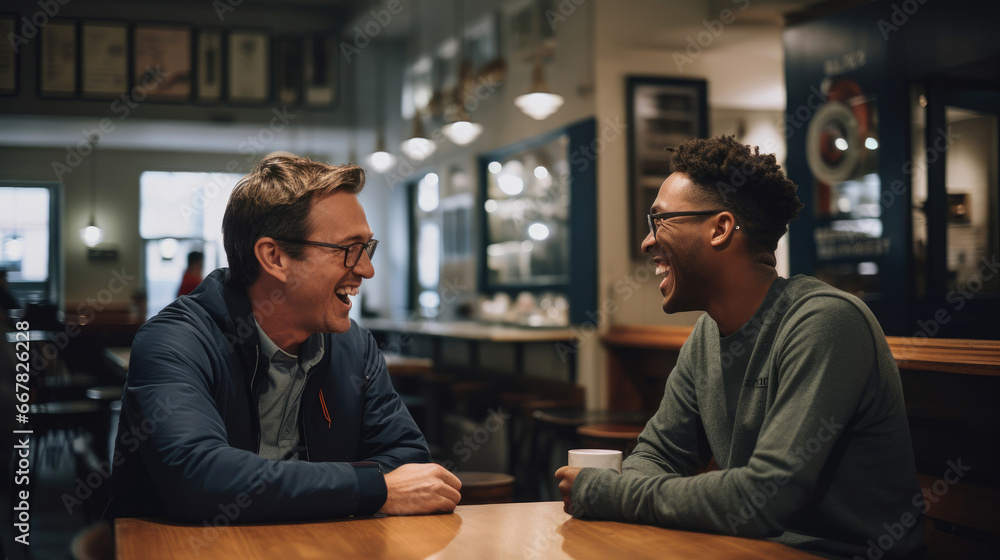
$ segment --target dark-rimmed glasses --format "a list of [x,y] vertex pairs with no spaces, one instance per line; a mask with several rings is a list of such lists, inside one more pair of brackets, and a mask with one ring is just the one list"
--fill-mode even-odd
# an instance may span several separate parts
[[362,250],[367,253],[370,260],[373,256],[379,243],[377,239],[372,239],[366,243],[358,242],[347,245],[341,245],[314,241],[281,239],[275,238],[276,241],[309,245],[335,249],[339,249],[345,251],[345,257],[344,264],[346,268],[352,268],[356,266],[361,259]]
[[678,217],[700,216],[716,214],[726,211],[724,210],[707,210],[703,211],[683,211],[677,212],[655,213],[646,214],[650,232],[655,236],[657,220],[666,220]]

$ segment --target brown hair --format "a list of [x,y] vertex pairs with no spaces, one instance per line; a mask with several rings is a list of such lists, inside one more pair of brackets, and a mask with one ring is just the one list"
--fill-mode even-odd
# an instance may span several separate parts
[[[261,270],[254,251],[255,242],[263,237],[300,240],[307,238],[312,229],[309,214],[313,203],[339,189],[355,194],[363,189],[365,182],[365,171],[354,164],[330,165],[286,153],[267,155],[245,176],[239,181],[231,194],[224,214],[222,228],[224,245],[233,279],[246,285],[253,284]],[[277,242],[292,258],[300,259],[304,248],[300,245]]]

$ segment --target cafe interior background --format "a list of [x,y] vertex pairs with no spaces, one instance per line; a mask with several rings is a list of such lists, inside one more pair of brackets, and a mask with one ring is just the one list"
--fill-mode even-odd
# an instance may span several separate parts
[[[330,163],[357,162],[369,172],[361,200],[381,248],[351,313],[375,334],[400,374],[394,377],[441,459],[460,469],[514,474],[517,499],[553,499],[550,464],[530,465],[541,441],[557,441],[562,431],[542,432],[536,412],[632,413],[634,422],[654,410],[677,349],[699,313],[663,314],[651,265],[638,250],[650,201],[667,173],[662,149],[686,138],[730,134],[777,156],[807,205],[777,249],[780,274],[812,274],[865,299],[888,335],[913,340],[998,338],[998,112],[1000,46],[988,24],[998,9],[990,2],[741,0],[411,0],[352,2],[344,0],[88,1],[12,1],[0,9],[5,43],[0,65],[0,266],[33,329],[54,333],[35,346],[45,367],[32,378],[33,399],[59,403],[95,402],[101,414],[52,412],[50,437],[37,499],[53,506],[34,520],[54,551],[98,509],[62,505],[85,471],[69,442],[95,417],[94,448],[108,454],[106,421],[127,364],[119,358],[142,321],[173,300],[190,250],[204,251],[206,272],[225,263],[219,224],[234,182],[268,152],[287,151]],[[994,383],[962,389],[971,398],[998,394]],[[981,473],[997,468],[996,445],[990,445]],[[996,444],[996,413],[985,436]]]

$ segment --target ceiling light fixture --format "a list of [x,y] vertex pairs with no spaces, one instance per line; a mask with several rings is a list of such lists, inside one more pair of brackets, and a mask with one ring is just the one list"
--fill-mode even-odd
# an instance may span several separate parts
[[469,88],[473,67],[472,63],[465,58],[465,48],[463,0],[455,0],[455,17],[456,27],[455,36],[458,43],[458,51],[455,58],[459,61],[458,68],[458,73],[453,91],[453,122],[445,125],[442,129],[443,134],[454,144],[462,146],[470,144],[478,138],[483,130],[482,125],[471,121],[465,107],[466,92]]
[[104,238],[104,231],[96,225],[96,201],[97,179],[97,152],[98,138],[96,134],[90,137],[90,142],[93,147],[93,151],[91,161],[91,211],[89,224],[79,231],[81,239],[88,248],[96,247]]
[[[384,118],[383,90],[381,82],[382,73],[381,70],[380,60],[376,60],[375,68],[376,80],[376,140],[375,151],[368,156],[368,162],[375,172],[381,174],[385,173],[395,165],[397,157],[386,150]],[[381,59],[381,51],[379,49],[377,57]]]
[[[420,162],[431,156],[436,150],[436,144],[425,135],[422,119],[422,112],[425,107],[419,107],[416,98],[414,98],[414,113],[411,137],[401,143],[400,148],[408,158],[416,162]],[[414,40],[418,57],[421,53],[420,18],[421,11],[414,9],[415,25]]]
[[551,52],[551,48],[542,48],[536,53],[532,76],[532,83],[528,92],[515,98],[515,104],[523,112],[530,117],[537,120],[544,120],[556,112],[564,103],[564,97],[551,92],[544,75],[544,61]]

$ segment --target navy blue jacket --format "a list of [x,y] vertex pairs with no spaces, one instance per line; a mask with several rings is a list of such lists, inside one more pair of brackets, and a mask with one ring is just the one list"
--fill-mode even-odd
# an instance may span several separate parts
[[[228,268],[213,271],[192,294],[178,298],[139,329],[133,344],[116,445],[108,517],[158,517],[201,524],[239,523],[298,520],[374,514],[387,499],[383,474],[405,463],[423,463],[431,461],[426,442],[391,384],[383,357],[370,333],[353,322],[347,333],[325,334],[325,355],[310,375],[301,400],[299,423],[301,436],[299,460],[273,461],[258,456],[260,433],[257,405],[268,374],[268,359],[261,352],[245,287],[231,280]],[[267,313],[267,303],[257,308]]]

